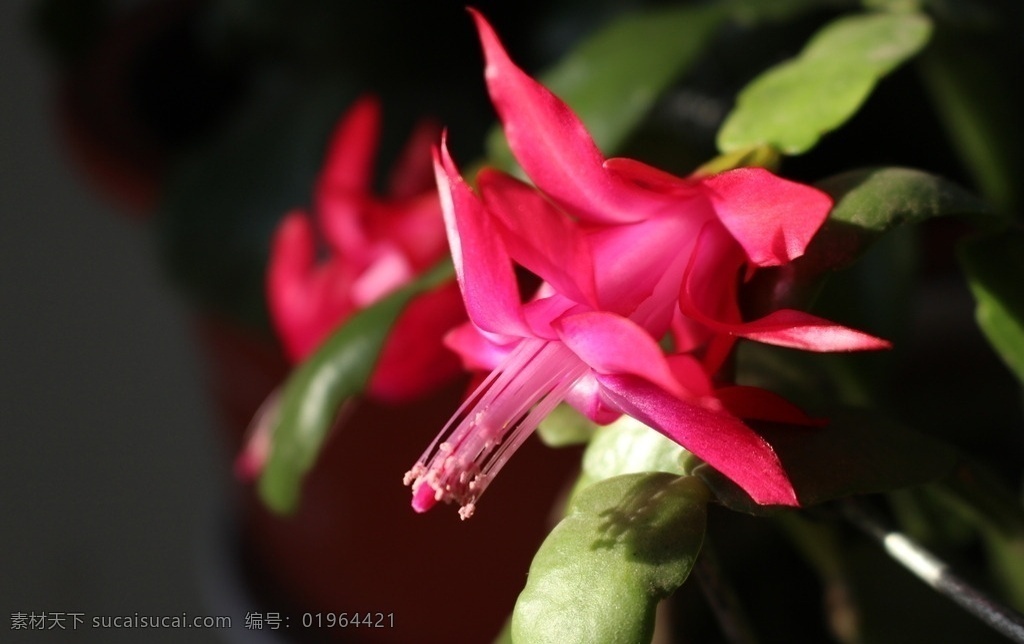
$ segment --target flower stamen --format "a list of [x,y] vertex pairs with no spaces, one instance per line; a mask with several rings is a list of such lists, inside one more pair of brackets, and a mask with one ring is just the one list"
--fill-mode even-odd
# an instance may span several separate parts
[[587,371],[588,367],[561,342],[531,338],[524,339],[463,404],[413,468],[405,475],[404,483],[412,486],[414,510],[424,513],[439,501],[460,503],[460,516],[465,519],[473,514],[476,503],[492,479],[550,411],[563,400],[570,389]]

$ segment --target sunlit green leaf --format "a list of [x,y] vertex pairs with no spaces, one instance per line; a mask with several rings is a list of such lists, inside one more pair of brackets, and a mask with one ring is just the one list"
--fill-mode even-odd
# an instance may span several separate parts
[[[758,429],[772,444],[792,482],[802,506],[809,506],[849,495],[883,492],[935,480],[951,472],[956,462],[955,452],[944,444],[878,415],[858,410],[847,410],[831,415],[829,424],[823,428],[813,428],[773,425],[759,425]],[[692,472],[703,479],[720,502],[735,510],[755,514],[771,512],[772,508],[758,505],[734,483],[704,463]]]
[[632,417],[624,415],[612,423],[592,430],[592,437],[583,455],[581,472],[572,491],[572,499],[582,490],[597,482],[620,475],[647,472],[663,472],[681,475],[687,473],[685,467],[686,459],[693,456],[677,443]]
[[959,250],[959,257],[968,279],[971,290],[977,302],[976,320],[992,346],[1020,381],[1024,383],[1024,279],[1024,234],[1017,230],[1009,230],[968,240],[962,243]]
[[[617,150],[650,109],[659,96],[699,55],[708,39],[726,16],[726,6],[712,3],[701,6],[679,6],[651,9],[619,18],[585,40],[555,66],[540,76],[541,82],[569,104],[583,121],[599,147],[608,155]],[[487,148],[490,164],[506,169],[516,167],[502,132],[498,126],[489,133]]]
[[561,403],[549,415],[542,420],[538,427],[537,433],[544,443],[551,447],[562,447],[585,443],[591,440],[598,426],[566,403]]
[[615,422],[599,428],[584,453],[583,460],[583,473],[593,482],[624,474],[647,472],[664,472],[679,475],[684,474],[681,461],[688,453],[680,445],[635,419],[624,415]]
[[798,57],[775,66],[757,78],[740,93],[736,107],[719,130],[718,147],[724,152],[767,144],[789,155],[801,154],[812,148],[822,135],[839,127],[858,110],[880,79],[918,52],[927,43],[932,25],[925,15],[913,13],[879,13],[844,17],[832,22],[815,35]]
[[656,604],[684,583],[699,553],[706,526],[707,489],[696,477],[679,477],[663,472],[620,476],[591,485],[571,503],[567,517],[555,527],[535,555],[524,589],[518,599],[513,616],[512,631],[514,641],[535,644],[647,644],[651,640]]
[[362,392],[369,378],[392,325],[406,305],[416,295],[431,289],[451,278],[453,273],[451,263],[446,261],[408,285],[354,315],[322,344],[319,349],[293,372],[284,386],[272,431],[269,455],[259,481],[259,493],[264,502],[273,510],[282,513],[292,511],[296,505],[303,477],[312,466],[335,419],[339,409],[346,400]]
[[762,167],[776,172],[782,157],[772,146],[760,145],[747,148],[743,148],[722,154],[701,165],[694,173],[700,175],[710,175],[742,167]]

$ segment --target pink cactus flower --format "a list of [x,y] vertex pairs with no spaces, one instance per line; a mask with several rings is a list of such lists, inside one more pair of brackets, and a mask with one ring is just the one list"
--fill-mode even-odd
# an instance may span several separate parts
[[[443,142],[435,157],[435,170],[458,280],[471,322],[448,337],[467,365],[492,371],[406,476],[416,511],[424,512],[440,501],[459,503],[465,519],[493,477],[554,406],[564,400],[595,421],[604,424],[625,413],[658,430],[734,480],[760,504],[799,505],[799,500],[775,451],[741,418],[812,423],[798,408],[770,392],[754,388],[716,386],[712,379],[737,337],[812,351],[845,351],[887,348],[888,342],[797,310],[779,310],[757,320],[743,320],[737,301],[739,282],[758,268],[785,264],[800,256],[831,210],[830,198],[816,189],[784,180],[760,168],[737,169],[712,176],[678,178],[631,159],[604,159],[581,122],[566,104],[512,63],[486,19],[473,11],[485,54],[487,86],[512,150],[533,186],[494,170],[483,170],[477,178],[477,194],[463,181]],[[514,263],[540,277],[544,281],[534,298],[522,302],[513,270]],[[658,342],[670,332],[676,343],[668,356]]]

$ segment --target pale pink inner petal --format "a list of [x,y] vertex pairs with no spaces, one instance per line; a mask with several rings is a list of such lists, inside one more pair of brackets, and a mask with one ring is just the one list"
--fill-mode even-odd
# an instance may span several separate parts
[[630,318],[658,337],[668,328],[678,294],[678,288],[696,234],[701,223],[697,217],[678,216],[656,218],[637,223],[603,227],[591,231],[589,237],[595,261],[595,274],[600,308]]
[[351,299],[357,308],[364,308],[375,302],[415,278],[415,271],[405,256],[397,249],[389,245],[381,245],[380,254],[359,276],[351,285]]
[[564,343],[584,362],[597,373],[608,374],[619,373],[639,376],[678,396],[685,396],[685,390],[677,381],[660,347],[646,331],[628,319],[606,312],[595,311],[563,316],[554,325]]
[[[570,299],[556,293],[542,297],[538,296],[526,303],[523,308],[523,314],[526,321],[530,336],[551,340],[558,339],[558,332],[552,327],[552,323],[560,317],[571,311],[578,311],[589,310],[588,307],[583,306]],[[542,284],[542,291],[546,290]]]
[[594,422],[601,425],[609,424],[622,416],[621,410],[610,406],[606,403],[602,387],[593,372],[588,372],[575,382],[565,397],[566,402],[582,414]]

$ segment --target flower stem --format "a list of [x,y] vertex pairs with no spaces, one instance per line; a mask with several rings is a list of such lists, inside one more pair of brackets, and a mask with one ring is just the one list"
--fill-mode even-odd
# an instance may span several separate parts
[[906,535],[888,528],[861,503],[848,500],[840,504],[841,513],[850,523],[881,544],[889,555],[942,595],[947,597],[992,628],[1013,641],[1024,644],[1024,616],[989,597],[953,572],[947,564]]

